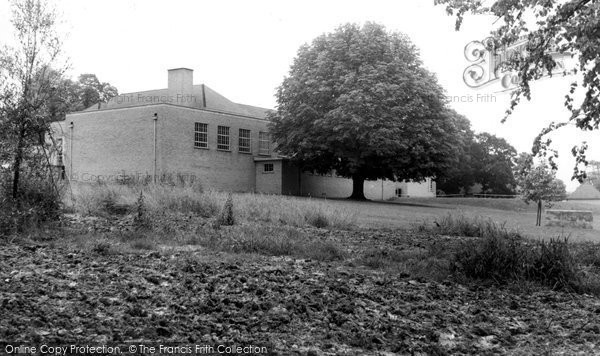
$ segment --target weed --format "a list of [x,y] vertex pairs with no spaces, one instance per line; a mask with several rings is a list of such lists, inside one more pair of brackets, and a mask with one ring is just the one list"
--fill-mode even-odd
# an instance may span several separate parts
[[474,240],[464,243],[462,248],[456,254],[453,269],[462,272],[468,277],[480,279],[490,279],[500,283],[504,283],[510,280],[529,280],[539,282],[555,289],[578,289],[581,284],[579,270],[569,250],[568,239],[551,239],[547,241],[528,241],[517,238],[504,238],[500,236],[488,236],[481,240]]
[[231,226],[235,224],[235,220],[233,208],[233,199],[231,194],[229,194],[217,222],[219,226]]
[[490,219],[485,219],[481,217],[477,217],[471,218],[464,215],[453,215],[449,214],[433,222],[434,226],[425,222],[416,225],[412,228],[418,232],[427,232],[451,236],[472,237],[498,237],[511,239],[512,238],[522,238],[521,234],[515,230],[510,230],[506,227],[506,223],[498,223]]
[[327,217],[323,211],[319,209],[320,210],[313,211],[309,211],[307,215],[305,217],[308,224],[315,227],[320,228],[324,228],[329,226],[330,225],[328,217]]
[[337,244],[333,242],[329,241],[319,241],[310,243],[306,246],[304,255],[312,259],[319,261],[330,261],[345,260],[348,256],[346,252]]
[[94,252],[103,255],[107,255],[111,253],[112,251],[112,245],[107,241],[98,241],[93,245],[92,250]]

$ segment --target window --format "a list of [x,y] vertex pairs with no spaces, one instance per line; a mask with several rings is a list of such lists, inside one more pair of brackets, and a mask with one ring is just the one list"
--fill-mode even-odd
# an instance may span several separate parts
[[433,192],[434,190],[434,183],[433,179],[429,178],[428,181],[429,179],[429,192]]
[[194,147],[197,148],[208,148],[208,124],[204,123],[200,123],[196,122],[195,124],[194,137]]
[[224,150],[229,151],[230,149],[230,145],[229,134],[230,128],[225,126],[218,126],[217,139],[217,149],[220,150]]
[[272,163],[265,163],[263,166],[263,173],[273,173],[274,171],[274,164]]
[[239,152],[246,153],[251,153],[251,131],[246,129],[239,129],[239,141],[238,148]]
[[259,154],[262,155],[270,155],[270,135],[266,132],[259,132]]
[[397,197],[402,197],[402,189],[400,188],[396,188],[395,193]]

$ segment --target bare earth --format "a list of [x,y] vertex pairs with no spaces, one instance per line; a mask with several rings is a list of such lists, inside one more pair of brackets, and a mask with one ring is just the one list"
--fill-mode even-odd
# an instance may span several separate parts
[[[555,292],[542,288],[499,288],[488,285],[455,283],[451,280],[436,282],[409,275],[365,268],[352,261],[322,262],[296,258],[216,253],[194,246],[176,248],[162,247],[155,251],[103,254],[51,243],[16,243],[3,247],[0,253],[0,341],[18,344],[122,345],[124,350],[131,344],[157,346],[162,343],[173,345],[254,345],[267,347],[269,354],[335,355],[448,354],[498,354],[533,355],[542,354],[587,355],[600,354],[600,300],[596,297]],[[387,249],[408,250],[431,243],[431,238],[390,231],[333,231],[312,229],[315,238],[343,242],[349,252],[375,247]]]

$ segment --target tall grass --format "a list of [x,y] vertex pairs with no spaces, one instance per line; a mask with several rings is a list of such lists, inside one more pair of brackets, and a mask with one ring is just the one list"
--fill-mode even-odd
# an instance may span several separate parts
[[420,232],[426,232],[452,236],[473,237],[492,237],[515,238],[521,238],[522,236],[517,230],[506,228],[506,222],[499,223],[489,218],[487,219],[480,216],[470,217],[461,214],[457,215],[449,214],[431,223],[424,222],[415,226],[416,230]]
[[[68,196],[65,203],[69,209],[83,215],[101,215],[112,214],[115,208],[129,207],[132,213],[141,193],[144,197],[145,208],[149,214],[158,213],[166,211],[194,214],[207,218],[215,217],[220,213],[228,198],[228,193],[211,191],[204,191],[196,185],[191,186],[153,185],[84,184],[74,184],[72,188],[72,196]],[[318,227],[347,228],[353,226],[356,214],[347,209],[333,207],[325,201],[316,199],[246,193],[232,193],[233,216],[243,222],[265,222],[300,227]]]

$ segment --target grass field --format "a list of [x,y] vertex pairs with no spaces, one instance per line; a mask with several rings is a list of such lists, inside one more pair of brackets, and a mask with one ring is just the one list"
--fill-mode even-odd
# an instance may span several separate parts
[[595,218],[593,230],[541,226],[536,228],[535,223],[536,210],[534,205],[528,205],[517,199],[452,198],[406,198],[387,202],[372,201],[368,202],[351,202],[343,200],[328,200],[332,207],[353,212],[356,217],[356,222],[359,227],[376,228],[407,228],[424,222],[434,224],[434,222],[449,214],[488,218],[500,223],[506,223],[506,228],[515,229],[532,238],[540,238],[547,239],[559,236],[568,236],[573,241],[600,241],[600,203],[588,202],[560,202],[554,208],[558,209],[589,210],[593,211]]
[[[588,201],[570,201],[556,203],[554,209],[591,210],[595,216],[594,229],[581,229],[541,226],[535,227],[536,206],[528,205],[519,199],[461,198],[404,198],[391,201],[377,201],[357,202],[344,199],[327,199],[267,195],[244,193],[235,193],[233,197],[236,216],[240,217],[243,221],[253,221],[277,223],[293,226],[308,226],[345,228],[394,229],[407,229],[422,224],[433,224],[448,215],[460,215],[490,219],[511,229],[517,230],[528,237],[546,239],[560,237],[569,237],[571,241],[600,241],[600,202]],[[85,185],[75,185],[73,189],[76,200],[66,202],[79,213],[93,215],[109,201],[113,204],[134,205],[141,191],[144,190],[145,202],[149,209],[154,211],[173,210],[197,213],[206,216],[214,216],[227,198],[228,193],[210,192],[202,192],[192,187],[174,188],[162,187],[95,186]],[[321,221],[325,222],[325,226],[320,226]],[[546,224],[544,215],[542,225]]]

